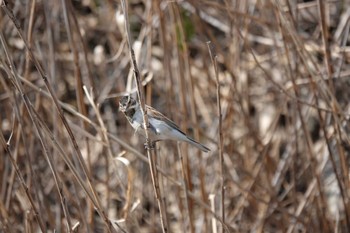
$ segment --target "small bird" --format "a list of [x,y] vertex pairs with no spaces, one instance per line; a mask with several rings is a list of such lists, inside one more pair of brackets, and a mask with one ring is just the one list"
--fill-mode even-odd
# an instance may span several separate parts
[[[151,141],[154,142],[162,140],[169,140],[182,141],[187,142],[205,152],[209,152],[211,150],[209,148],[201,144],[193,139],[189,137],[183,132],[179,128],[175,123],[153,108],[147,105],[146,106],[146,110],[148,118],[149,124],[149,128],[148,130]],[[122,97],[119,102],[119,110],[124,114],[131,125],[135,130],[135,132],[142,133],[140,134],[145,135],[143,124],[143,118],[140,104],[135,99],[128,95]]]

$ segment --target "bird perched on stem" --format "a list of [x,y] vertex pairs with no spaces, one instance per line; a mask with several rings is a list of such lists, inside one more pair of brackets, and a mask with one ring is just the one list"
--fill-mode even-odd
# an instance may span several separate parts
[[[153,108],[147,105],[146,106],[146,113],[148,117],[149,125],[148,129],[150,140],[153,142],[164,140],[168,140],[183,141],[188,143],[192,145],[205,152],[209,152],[211,150],[209,148],[189,137],[183,132],[179,128],[175,123]],[[143,124],[143,118],[140,104],[133,98],[129,95],[122,97],[119,102],[119,110],[124,114],[131,125],[135,130],[135,132],[142,133],[140,134],[145,135]]]

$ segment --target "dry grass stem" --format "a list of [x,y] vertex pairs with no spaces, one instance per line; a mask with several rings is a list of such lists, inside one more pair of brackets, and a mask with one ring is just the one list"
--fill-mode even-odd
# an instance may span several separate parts
[[[350,181],[349,176],[350,136],[350,81],[350,6],[344,1],[249,0],[195,1],[136,0],[108,1],[86,1],[0,0],[0,232],[205,232],[350,232]],[[145,129],[149,126],[144,104],[152,106],[174,122],[190,137],[210,148],[210,153],[205,153],[184,142],[158,141],[153,151],[146,131],[147,150],[144,146],[145,138],[136,134],[123,114],[118,111],[119,98],[127,94],[137,95],[142,107]]]

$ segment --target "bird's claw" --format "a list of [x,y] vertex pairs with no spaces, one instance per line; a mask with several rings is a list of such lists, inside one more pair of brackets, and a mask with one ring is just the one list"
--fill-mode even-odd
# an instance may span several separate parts
[[145,149],[150,150],[154,150],[155,148],[155,142],[146,142],[144,143]]

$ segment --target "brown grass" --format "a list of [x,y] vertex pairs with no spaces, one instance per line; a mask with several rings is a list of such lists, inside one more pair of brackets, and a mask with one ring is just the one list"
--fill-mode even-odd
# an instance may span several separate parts
[[[129,34],[137,62],[132,66],[122,8],[119,1],[0,1],[0,143],[0,232],[253,232],[350,232],[349,126],[349,50],[350,7],[343,1],[262,1],[160,1],[128,1]],[[206,154],[187,144],[167,141],[158,143],[153,158],[157,168],[153,171],[158,184],[152,183],[149,161],[142,136],[136,135],[124,116],[118,112],[118,98],[126,93],[136,92],[133,66],[138,66],[143,88],[138,91],[145,96],[145,101],[169,117],[192,137],[211,148],[211,152]],[[156,185],[161,189],[155,193]]]

